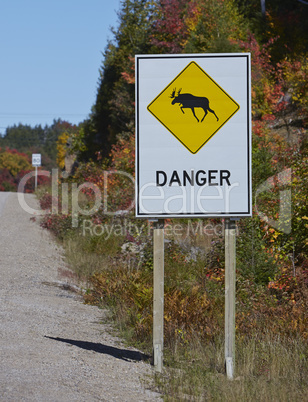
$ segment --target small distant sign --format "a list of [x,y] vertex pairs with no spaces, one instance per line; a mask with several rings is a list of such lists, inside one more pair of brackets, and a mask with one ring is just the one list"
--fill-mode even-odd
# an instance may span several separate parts
[[41,154],[32,154],[32,165],[33,167],[37,167],[41,166]]

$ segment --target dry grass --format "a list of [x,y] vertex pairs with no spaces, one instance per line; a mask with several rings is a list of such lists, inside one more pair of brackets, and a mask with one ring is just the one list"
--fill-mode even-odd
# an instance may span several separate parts
[[250,338],[237,339],[236,370],[235,380],[231,381],[226,378],[224,367],[224,348],[222,339],[205,345],[196,342],[184,348],[175,355],[167,357],[167,364],[170,359],[170,365],[162,375],[157,375],[157,382],[161,391],[165,393],[165,401],[172,401],[186,400],[193,401],[226,401],[230,402],[247,401],[305,401],[308,397],[308,348],[306,343],[299,339],[285,339],[273,338],[269,334],[261,339],[257,336]]
[[91,237],[87,237],[78,232],[64,239],[64,246],[66,255],[66,259],[68,263],[74,270],[80,279],[87,279],[96,273],[112,267],[114,263],[113,257],[119,253],[121,245],[123,241],[121,237],[111,238],[107,240],[102,237],[97,236]]

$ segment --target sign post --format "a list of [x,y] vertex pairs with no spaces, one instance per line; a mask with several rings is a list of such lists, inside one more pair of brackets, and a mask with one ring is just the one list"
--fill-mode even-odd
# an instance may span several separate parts
[[153,253],[154,259],[153,268],[154,272],[153,275],[153,306],[153,353],[154,367],[157,372],[161,372],[163,365],[163,343],[164,335],[163,337],[164,319],[164,219],[160,219],[154,222],[153,245]]
[[251,193],[251,98],[250,53],[230,53],[220,54],[136,55],[136,217],[150,219],[158,219],[154,232],[154,324],[153,333],[154,365],[158,372],[162,368],[163,306],[163,232],[161,220],[167,218],[208,218],[219,217],[225,220],[226,282],[225,332],[226,336],[225,357],[228,378],[232,378],[234,371],[235,315],[235,226],[232,218],[248,217],[252,215]]
[[228,378],[233,380],[235,364],[235,307],[236,273],[236,224],[234,220],[226,219],[225,222],[225,359],[226,373]]
[[41,166],[41,154],[32,154],[32,166],[35,167],[35,191],[37,188],[37,167]]

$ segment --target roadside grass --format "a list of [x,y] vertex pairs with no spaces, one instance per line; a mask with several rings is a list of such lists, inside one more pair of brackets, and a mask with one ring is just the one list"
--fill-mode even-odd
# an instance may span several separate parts
[[[184,231],[178,238],[170,231],[166,237],[165,250],[165,277],[164,372],[155,375],[156,385],[166,401],[300,401],[308,400],[308,371],[307,312],[305,299],[299,299],[296,303],[285,289],[269,289],[261,274],[255,272],[259,279],[249,274],[250,256],[242,237],[239,241],[240,268],[237,274],[237,314],[236,367],[235,378],[232,382],[226,378],[224,363],[224,273],[223,240],[219,235],[202,237],[198,230],[191,230],[189,235]],[[82,221],[78,230],[60,232],[68,263],[82,282],[87,284],[87,290],[84,296],[85,302],[109,309],[112,322],[126,342],[138,347],[146,354],[152,354],[153,253],[151,232],[141,222],[130,219],[136,229],[131,233],[102,230],[100,236],[90,231],[82,232]],[[110,228],[128,227],[125,218],[107,219],[98,221]],[[256,248],[260,262],[275,271],[266,257],[263,262],[260,250]]]
[[166,401],[229,401],[233,402],[244,401],[302,401],[307,400],[308,392],[308,352],[307,343],[300,339],[282,339],[269,334],[262,336],[256,334],[252,336],[236,337],[236,369],[235,378],[232,382],[226,378],[224,367],[224,341],[222,336],[204,345],[197,341],[184,347],[171,356],[168,352],[165,357],[166,369],[162,375],[156,374],[156,382],[160,391],[164,393]]
[[114,259],[120,252],[123,239],[120,237],[105,239],[98,236],[83,236],[81,232],[73,232],[63,240],[63,244],[67,261],[69,265],[73,268],[75,272],[80,279],[88,279],[96,273],[107,269],[111,269],[115,263]]

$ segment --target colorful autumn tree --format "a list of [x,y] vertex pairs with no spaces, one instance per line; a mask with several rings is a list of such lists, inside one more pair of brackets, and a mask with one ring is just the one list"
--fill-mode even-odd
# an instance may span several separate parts
[[195,0],[162,0],[158,2],[158,6],[154,14],[154,18],[151,39],[152,44],[157,47],[159,51],[171,53],[182,53],[190,37],[190,33],[195,27],[198,21],[200,14],[200,9],[199,2]]
[[198,18],[194,27],[191,26],[189,38],[185,47],[185,52],[212,52],[216,53],[225,52],[233,52],[239,50],[237,42],[245,39],[247,35],[248,25],[241,14],[235,1],[231,0],[213,0],[205,1],[201,0],[197,2]]
[[15,150],[5,149],[7,150],[1,151],[0,152],[0,169],[7,169],[7,170],[14,178],[20,171],[25,170],[31,170],[32,168],[29,159],[26,154],[21,153]]
[[65,158],[68,148],[68,140],[70,136],[67,132],[63,132],[58,138],[57,143],[57,165],[62,169],[66,168],[65,167]]

